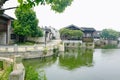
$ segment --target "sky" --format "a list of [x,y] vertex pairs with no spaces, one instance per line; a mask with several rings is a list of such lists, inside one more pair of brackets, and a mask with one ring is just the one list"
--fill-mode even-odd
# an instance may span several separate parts
[[[34,9],[36,12],[37,17],[39,20],[39,26],[51,26],[57,29],[59,29],[67,26],[73,24],[80,27],[92,27],[96,29],[96,30],[100,30],[108,28],[113,29],[119,31],[120,31],[120,0],[74,0],[71,5],[72,6],[67,7],[65,11],[62,13],[56,13],[56,12],[51,10],[49,6],[42,6],[40,5],[34,8]],[[18,5],[17,0],[9,0],[4,4],[4,8],[17,6]],[[7,14],[15,18],[14,11],[16,10],[12,9],[14,10],[8,10],[4,12]]]

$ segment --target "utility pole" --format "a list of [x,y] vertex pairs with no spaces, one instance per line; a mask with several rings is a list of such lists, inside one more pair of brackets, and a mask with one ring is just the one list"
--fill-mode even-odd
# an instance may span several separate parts
[[46,47],[46,39],[47,35],[46,32],[47,28],[46,25],[44,31],[45,29],[45,49]]

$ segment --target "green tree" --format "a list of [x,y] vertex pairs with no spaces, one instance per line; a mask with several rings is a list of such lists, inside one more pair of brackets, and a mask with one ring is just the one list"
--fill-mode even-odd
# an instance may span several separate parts
[[73,0],[18,0],[19,4],[20,2],[20,7],[27,8],[31,8],[35,6],[40,4],[41,5],[47,5],[45,4],[50,5],[51,9],[55,11],[60,13],[64,11],[67,6],[70,6]]
[[22,11],[24,10],[20,8],[17,8],[15,12],[16,18],[17,16],[17,20],[14,21],[14,33],[18,35],[19,37],[19,41],[24,42],[26,37],[28,36],[37,37],[41,37],[43,35],[41,30],[38,26],[38,18],[37,20],[35,12],[31,9],[26,9],[26,11]]
[[119,36],[119,33],[117,31],[110,29],[103,29],[101,35],[101,36],[103,39],[112,40],[117,40]]
[[60,28],[60,32],[59,30],[61,37],[64,37],[68,39],[74,38],[75,40],[75,38],[80,39],[82,37],[83,33],[81,30],[72,30],[64,28],[62,28],[61,30]]

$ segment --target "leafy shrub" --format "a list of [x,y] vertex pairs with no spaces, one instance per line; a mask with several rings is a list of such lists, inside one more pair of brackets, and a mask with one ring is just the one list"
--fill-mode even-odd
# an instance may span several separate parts
[[25,71],[26,69],[25,80],[40,80],[38,78],[38,74],[36,70],[35,72],[35,69],[33,67],[29,66],[30,67],[26,67]]
[[113,49],[117,48],[117,45],[108,44],[102,47],[104,49]]
[[44,47],[43,54],[46,55],[48,51],[48,50],[47,46],[45,49]]
[[13,70],[13,66],[12,63],[9,67],[8,65],[7,67],[4,71],[0,77],[0,80],[8,80],[10,74]]
[[55,53],[59,51],[59,49],[58,48],[54,48],[53,51],[53,53]]
[[3,67],[3,61],[0,61],[0,68],[2,71]]

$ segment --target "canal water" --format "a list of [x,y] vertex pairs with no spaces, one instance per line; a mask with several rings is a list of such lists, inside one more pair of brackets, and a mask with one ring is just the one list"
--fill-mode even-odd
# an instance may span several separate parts
[[67,49],[64,53],[62,52],[57,55],[59,56],[53,56],[48,58],[42,59],[36,59],[24,60],[24,65],[27,66],[33,66],[36,70],[43,69],[45,72],[47,79],[48,80],[120,80],[120,49],[96,49],[92,50],[86,49],[76,49],[78,50],[72,49]]

